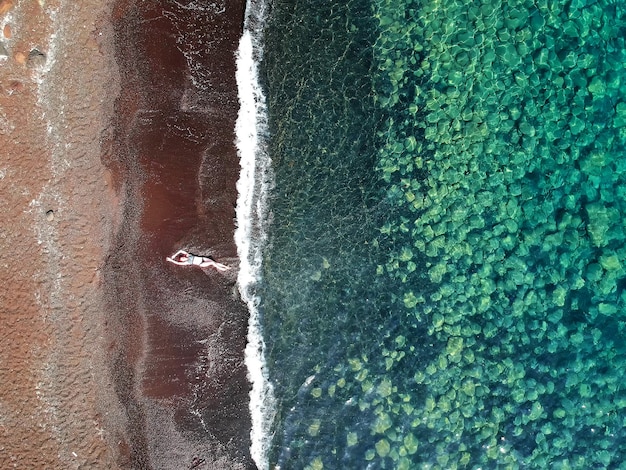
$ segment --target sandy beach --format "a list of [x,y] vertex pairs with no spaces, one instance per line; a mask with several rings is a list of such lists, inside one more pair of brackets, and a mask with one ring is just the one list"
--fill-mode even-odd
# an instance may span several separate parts
[[[243,360],[247,312],[236,290],[237,256],[233,239],[238,161],[233,141],[238,102],[234,74],[234,54],[241,27],[243,3],[183,9],[178,2],[4,1],[0,1],[0,211],[1,316],[0,369],[0,463],[3,468],[253,468],[249,454],[248,384]],[[171,265],[164,258],[180,248],[211,257],[231,267],[226,273]]]

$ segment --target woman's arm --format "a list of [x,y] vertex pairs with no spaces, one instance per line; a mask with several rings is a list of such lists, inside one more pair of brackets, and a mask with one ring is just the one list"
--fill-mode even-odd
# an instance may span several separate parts
[[189,254],[189,253],[181,249],[175,253],[175,254],[171,256],[172,259],[176,259],[180,254],[188,256]]
[[189,263],[185,262],[178,261],[172,258],[168,257],[166,257],[166,260],[173,263],[177,265],[183,266],[188,264]]
[[189,257],[189,253],[181,249],[175,253],[175,254],[170,257],[166,257],[166,260],[173,263],[181,266],[189,264],[187,261],[178,261],[177,258],[181,255],[183,255]]

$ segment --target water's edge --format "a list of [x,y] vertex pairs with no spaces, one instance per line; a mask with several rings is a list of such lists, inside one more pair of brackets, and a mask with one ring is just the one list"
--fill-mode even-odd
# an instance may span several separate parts
[[252,388],[250,394],[250,412],[252,420],[251,439],[251,456],[260,469],[268,468],[267,455],[270,439],[270,429],[273,417],[274,399],[272,386],[268,378],[265,362],[265,345],[262,334],[260,300],[255,288],[261,275],[262,249],[266,242],[267,227],[270,223],[267,200],[273,181],[270,157],[267,152],[267,117],[265,97],[259,82],[258,66],[263,54],[262,38],[266,7],[264,0],[248,0],[246,7],[244,30],[237,53],[237,71],[236,75],[240,105],[236,128],[236,142],[241,168],[240,177],[237,184],[238,194],[236,213],[237,227],[235,233],[235,241],[241,262],[238,278],[239,291],[250,312],[245,360]]

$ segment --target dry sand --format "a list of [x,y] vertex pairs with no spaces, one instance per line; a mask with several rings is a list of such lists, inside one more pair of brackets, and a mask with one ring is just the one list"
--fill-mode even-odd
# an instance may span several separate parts
[[109,12],[103,2],[81,2],[81,8],[73,2],[1,1],[0,6],[3,56],[0,60],[0,209],[2,219],[0,237],[1,326],[0,357],[0,468],[114,468],[115,458],[103,428],[107,416],[122,412],[113,396],[102,354],[105,323],[99,270],[119,208],[107,171],[100,162],[100,133],[109,123],[114,104],[105,97],[116,93],[115,70],[111,50],[102,38],[112,33],[101,28]]
[[[236,251],[232,241],[237,161],[231,135],[237,107],[232,60],[244,2],[228,5],[229,35],[224,36],[223,54],[208,74],[218,80],[208,98],[202,98],[202,88],[186,85],[178,98],[181,114],[149,101],[160,85],[173,94],[181,81],[158,80],[159,74],[139,46],[133,54],[124,52],[135,47],[132,27],[154,35],[141,27],[161,1],[0,0],[0,283],[0,468],[98,469],[127,468],[252,468],[248,450],[247,382],[243,364],[246,312],[235,291]],[[226,276],[198,270],[181,272],[164,262],[164,255],[181,244],[201,250],[234,267]],[[172,152],[156,153],[141,144],[157,137],[149,131],[154,128],[194,130],[186,156],[187,172],[177,174]],[[154,49],[176,45],[176,22],[168,22],[170,42]],[[164,132],[161,149],[179,145]],[[185,176],[194,181],[189,191],[175,192],[184,187]],[[175,176],[172,185],[162,184],[169,172]],[[213,126],[198,124],[211,117]],[[206,57],[198,65],[211,68]]]

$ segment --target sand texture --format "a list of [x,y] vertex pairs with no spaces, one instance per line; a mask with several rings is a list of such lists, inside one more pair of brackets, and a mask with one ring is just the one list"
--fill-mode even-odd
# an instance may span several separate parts
[[[243,359],[247,313],[234,285],[238,263],[233,238],[238,165],[233,132],[237,109],[233,55],[240,32],[243,4],[199,6],[201,2],[0,0],[0,283],[0,468],[128,468],[183,469],[252,468],[249,452],[248,384]],[[209,256],[232,267],[227,273],[171,265],[164,258],[180,247]]]
[[0,2],[2,41],[0,65],[0,211],[2,219],[0,237],[1,328],[0,355],[0,468],[112,468],[115,460],[103,428],[106,418],[121,410],[113,394],[103,360],[105,319],[100,269],[118,207],[106,170],[100,162],[100,136],[114,108],[105,97],[116,92],[115,67],[104,37],[111,34],[101,27],[110,13],[99,2],[82,3],[82,8],[70,2]]

